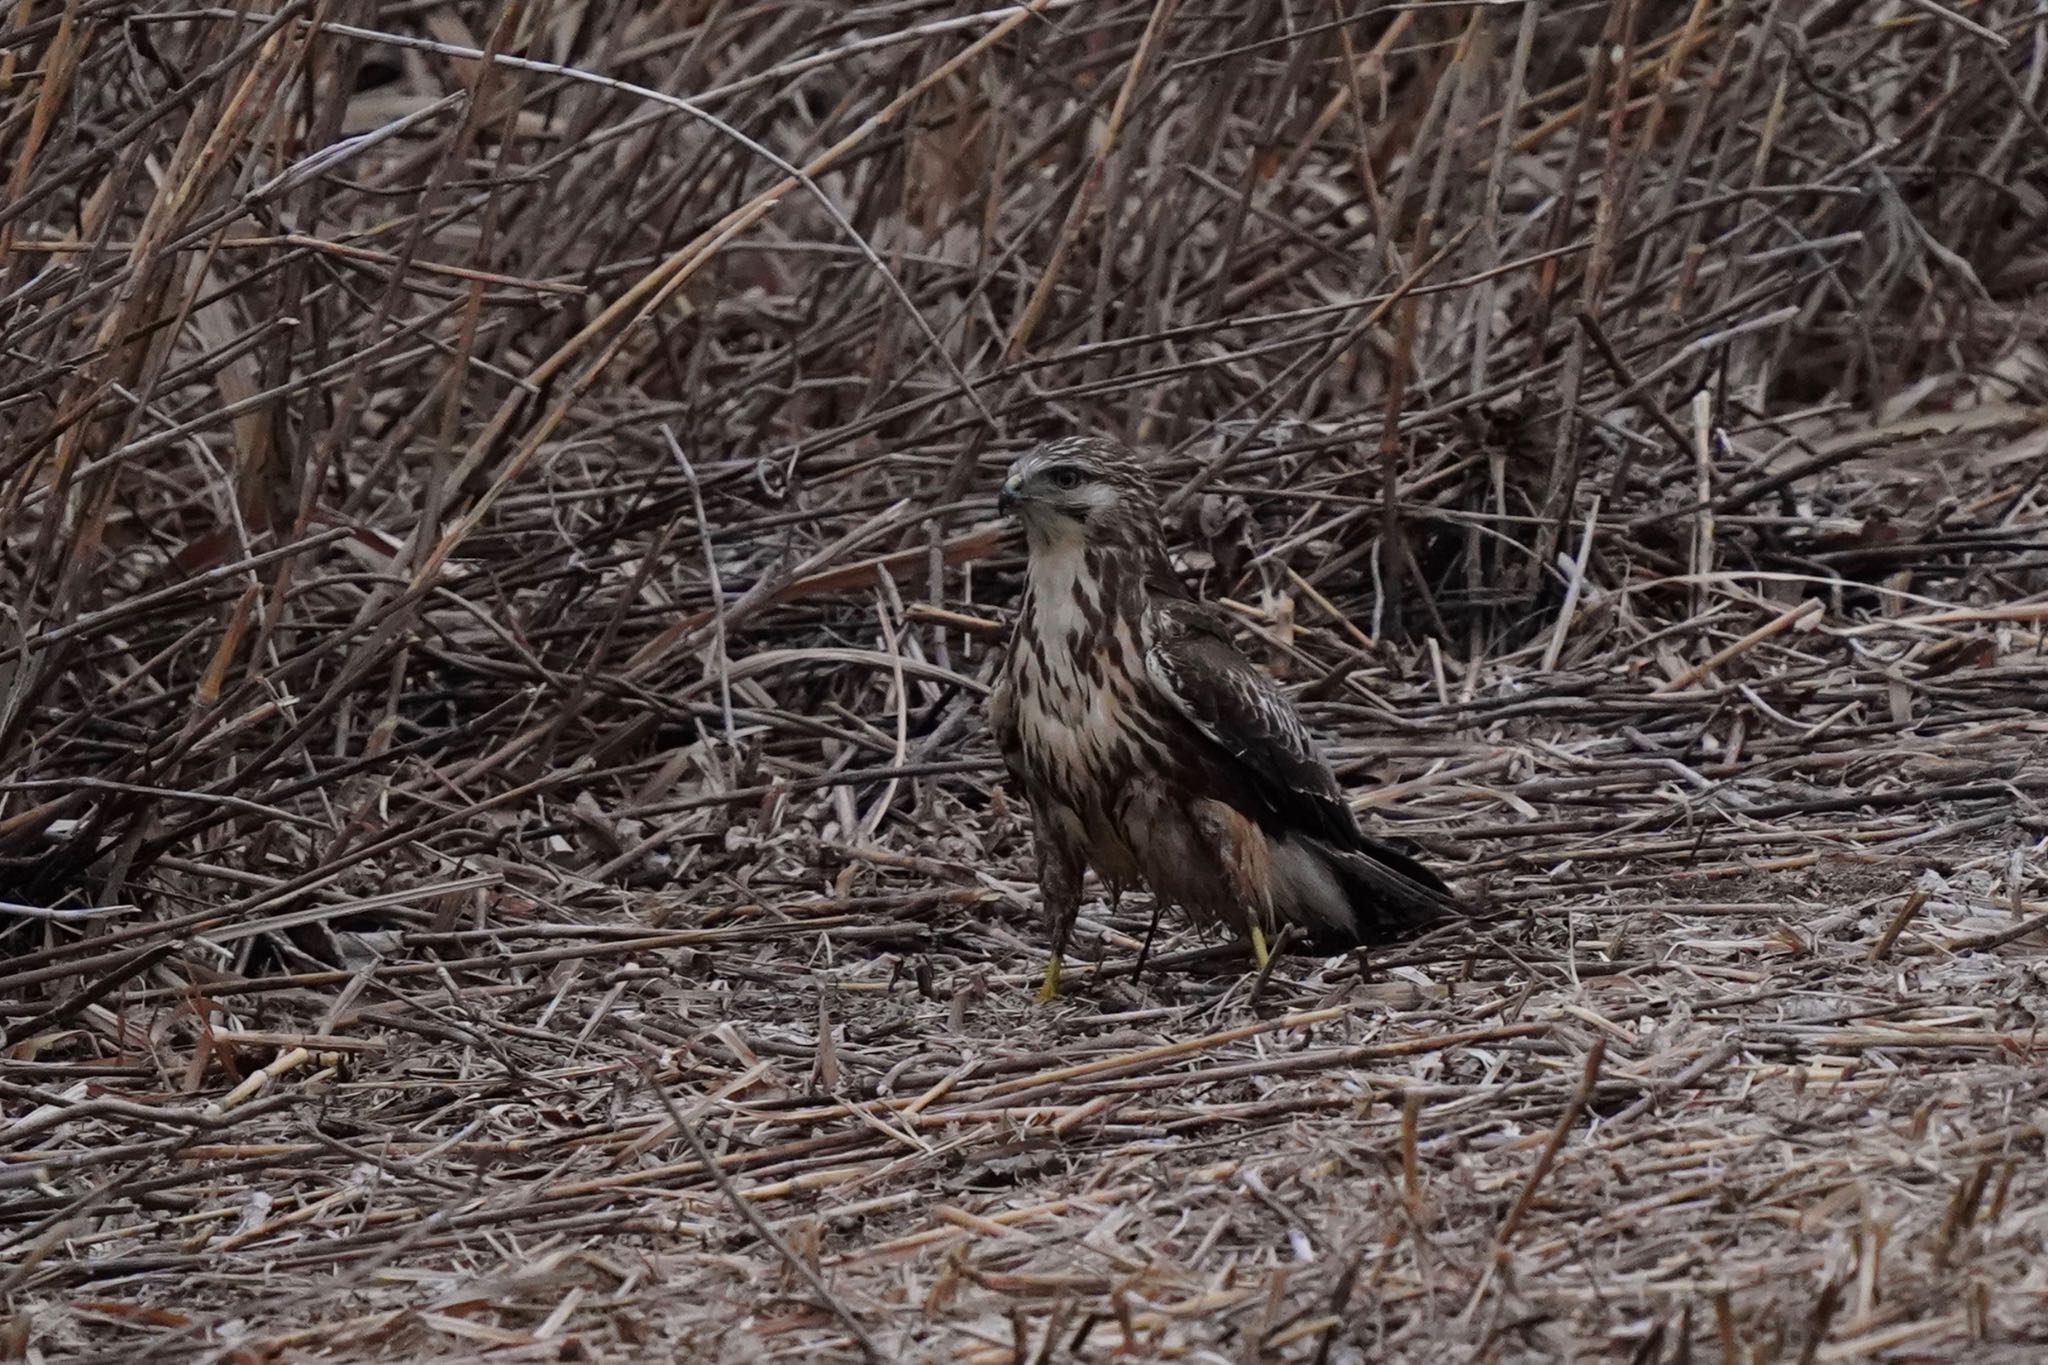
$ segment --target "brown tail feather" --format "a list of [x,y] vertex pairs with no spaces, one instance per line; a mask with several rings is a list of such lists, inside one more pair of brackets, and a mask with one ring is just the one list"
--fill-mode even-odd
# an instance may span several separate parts
[[1339,848],[1320,840],[1304,841],[1336,877],[1349,903],[1348,924],[1305,924],[1312,947],[1334,952],[1357,946],[1385,944],[1415,936],[1460,909],[1458,901],[1441,878],[1420,863],[1379,842],[1360,836],[1353,848]]

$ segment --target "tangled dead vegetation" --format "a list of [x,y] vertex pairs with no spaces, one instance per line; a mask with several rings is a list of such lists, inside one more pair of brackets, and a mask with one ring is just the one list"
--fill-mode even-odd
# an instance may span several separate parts
[[[237,8],[22,0],[0,32],[0,622],[0,1358],[1437,1361],[2034,1361],[2048,1332],[2041,1010],[2048,399],[2048,20],[2025,2],[1364,5],[1037,0],[1017,6],[288,1]],[[1084,428],[1152,450],[1182,564],[1296,692],[1370,821],[1460,877],[1488,922],[1363,960],[1288,958],[1263,982],[1171,921],[1145,975],[1131,979],[1147,907],[1085,909],[1069,999],[1031,1004],[1043,956],[1027,843],[979,716],[1021,559],[987,507],[995,471],[1029,440]]]

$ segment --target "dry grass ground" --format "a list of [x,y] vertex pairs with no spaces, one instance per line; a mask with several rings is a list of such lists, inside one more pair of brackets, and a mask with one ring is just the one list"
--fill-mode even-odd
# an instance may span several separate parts
[[[269,0],[239,7],[20,0],[0,45],[0,1360],[587,1360],[2033,1362],[2048,1348],[2048,1093],[2035,1031],[2046,1001],[2048,570],[2048,22],[2021,0],[1382,5],[1060,0],[1005,6]],[[1066,998],[1033,1002],[1044,947],[1023,819],[1002,787],[979,713],[1020,565],[987,503],[997,470],[1034,438],[1085,427],[1152,451],[1183,566],[1296,692],[1370,821],[1459,878],[1481,920],[1364,960],[1286,957],[1265,981],[1169,916],[1139,976],[1149,905],[1089,906]]]

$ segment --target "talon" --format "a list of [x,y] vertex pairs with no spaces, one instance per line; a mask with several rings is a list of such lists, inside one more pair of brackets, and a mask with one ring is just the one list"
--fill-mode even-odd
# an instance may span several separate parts
[[1251,946],[1256,965],[1263,971],[1271,960],[1271,955],[1262,929],[1255,924],[1249,927]]
[[1037,998],[1040,1003],[1049,1003],[1058,997],[1062,964],[1060,955],[1056,953],[1049,957],[1041,987]]

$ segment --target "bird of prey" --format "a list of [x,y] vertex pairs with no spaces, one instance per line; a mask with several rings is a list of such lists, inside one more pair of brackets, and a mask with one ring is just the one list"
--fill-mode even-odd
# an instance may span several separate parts
[[1107,438],[1075,437],[1043,444],[1010,466],[998,505],[1023,520],[1029,556],[1027,587],[989,713],[999,750],[1032,809],[1038,877],[1052,948],[1041,999],[1057,994],[1061,957],[1079,906],[1084,867],[1092,867],[1113,896],[1142,883],[1159,903],[1175,903],[1200,925],[1221,924],[1245,939],[1263,968],[1270,937],[1287,925],[1325,952],[1393,940],[1420,930],[1457,906],[1442,880],[1418,862],[1362,834],[1325,759],[1280,688],[1233,645],[1222,618],[1185,589],[1168,560],[1153,485],[1129,451]]

